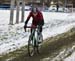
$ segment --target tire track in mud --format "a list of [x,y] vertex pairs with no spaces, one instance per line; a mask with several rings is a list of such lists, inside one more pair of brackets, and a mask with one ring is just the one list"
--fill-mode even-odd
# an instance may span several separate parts
[[67,32],[54,37],[49,38],[45,41],[47,42],[44,42],[41,49],[40,50],[40,54],[36,54],[32,57],[29,57],[28,54],[24,54],[20,56],[19,57],[12,60],[13,61],[43,61],[44,58],[50,57],[49,61],[53,60],[51,59],[58,55],[61,50],[62,52],[62,49],[65,49],[71,46],[72,46],[73,43],[75,43],[75,31],[72,31],[75,29],[73,29]]

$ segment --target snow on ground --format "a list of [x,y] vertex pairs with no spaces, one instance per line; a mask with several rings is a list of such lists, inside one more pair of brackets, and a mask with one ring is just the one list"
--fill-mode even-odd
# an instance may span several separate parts
[[[0,10],[0,55],[3,55],[15,50],[18,49],[23,46],[27,45],[27,43],[28,37],[30,33],[29,34],[29,30],[26,32],[24,32],[23,25],[24,27],[24,23],[16,24],[15,23],[16,12],[15,10],[14,17],[14,23],[15,25],[10,26],[12,25],[8,25],[9,23],[10,11],[8,10]],[[43,12],[44,20],[45,20],[45,24],[43,28],[43,35],[44,39],[48,38],[49,37],[54,36],[61,33],[68,31],[70,29],[75,26],[75,19],[74,15],[75,17],[75,13],[68,13],[54,12]],[[29,11],[26,11],[25,14],[25,21],[29,13]],[[29,26],[31,24],[31,20],[32,20],[31,18],[28,24]],[[21,12],[20,13],[21,15]],[[20,18],[21,20],[21,17]]]
[[60,52],[56,57],[51,60],[52,61],[75,61],[75,44],[74,46],[67,48]]
[[75,61],[75,52],[73,52],[72,55],[65,59],[63,60],[66,61]]

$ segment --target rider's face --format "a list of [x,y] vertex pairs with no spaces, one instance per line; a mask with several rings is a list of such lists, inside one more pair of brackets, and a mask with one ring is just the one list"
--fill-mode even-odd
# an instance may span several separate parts
[[37,11],[37,9],[35,8],[33,8],[33,12],[36,13]]

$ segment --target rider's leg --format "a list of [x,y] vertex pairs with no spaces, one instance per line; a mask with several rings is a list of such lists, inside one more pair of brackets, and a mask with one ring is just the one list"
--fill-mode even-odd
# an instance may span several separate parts
[[40,34],[42,34],[42,25],[40,28]]
[[32,27],[31,30],[31,40],[33,40],[32,31]]
[[42,34],[42,25],[39,29],[39,34],[38,32],[39,38],[38,42],[39,44],[43,41],[41,40]]
[[35,35],[35,29],[31,28],[31,39],[32,41]]

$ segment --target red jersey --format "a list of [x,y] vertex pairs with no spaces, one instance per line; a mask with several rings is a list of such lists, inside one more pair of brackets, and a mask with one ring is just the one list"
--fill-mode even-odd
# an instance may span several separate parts
[[27,20],[28,22],[31,17],[33,18],[32,23],[32,25],[36,25],[40,22],[38,21],[42,21],[43,20],[43,16],[41,12],[39,11],[37,11],[37,13],[30,12],[28,18],[27,16]]

